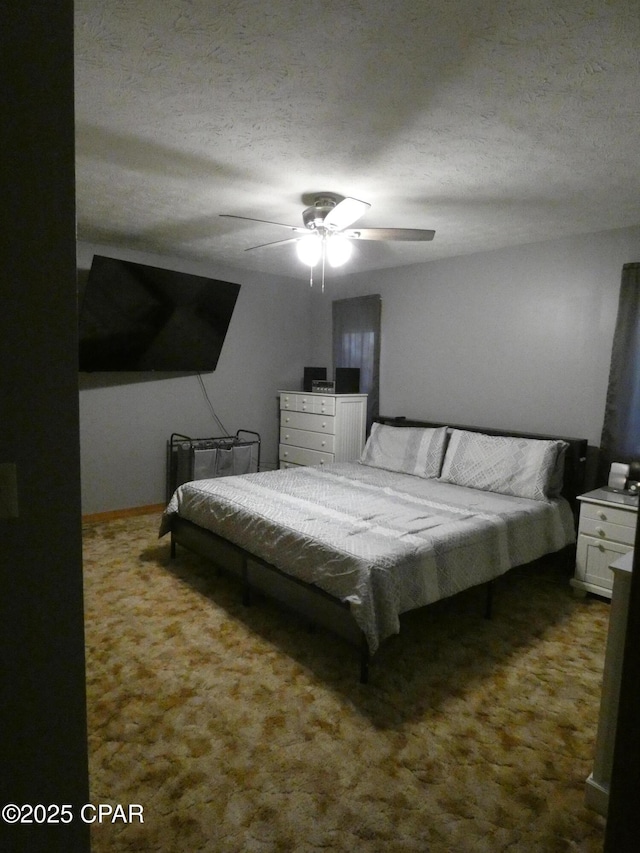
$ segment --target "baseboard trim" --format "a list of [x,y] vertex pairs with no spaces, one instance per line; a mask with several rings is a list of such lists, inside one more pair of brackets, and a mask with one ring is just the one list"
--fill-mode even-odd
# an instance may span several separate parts
[[114,520],[150,514],[159,514],[163,512],[165,508],[165,504],[150,505],[109,511],[84,515],[82,517],[82,523],[90,523]]

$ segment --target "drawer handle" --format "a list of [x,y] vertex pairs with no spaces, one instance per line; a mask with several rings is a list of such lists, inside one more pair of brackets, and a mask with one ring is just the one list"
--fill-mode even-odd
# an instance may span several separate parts
[[598,516],[601,520],[605,521],[607,520],[607,516],[605,512],[601,511],[598,511]]
[[596,528],[596,533],[603,538],[606,537],[606,532],[603,528],[599,527]]
[[288,452],[286,451],[284,451],[283,456],[286,458],[288,456]]
[[322,447],[326,446],[326,442],[324,441],[322,441],[321,444]]
[[605,546],[601,543],[598,543],[598,548],[601,552],[605,552],[606,550]]
[[288,416],[286,419],[285,417],[285,422],[288,423],[290,422],[290,418]]
[[321,426],[323,427],[321,428],[326,428],[327,425],[326,422],[323,422]]
[[285,434],[284,438],[288,441],[290,438],[289,434]]

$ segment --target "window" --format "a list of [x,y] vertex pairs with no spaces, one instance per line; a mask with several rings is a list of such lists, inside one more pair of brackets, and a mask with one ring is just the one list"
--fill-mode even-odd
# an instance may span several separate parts
[[360,368],[360,392],[368,394],[367,409],[367,432],[374,418],[379,414],[379,376],[381,309],[381,299],[379,294],[333,301],[333,361],[334,367]]
[[607,397],[601,443],[599,479],[606,482],[611,461],[628,463],[640,460],[640,263],[630,263],[623,266],[618,312],[613,344]]

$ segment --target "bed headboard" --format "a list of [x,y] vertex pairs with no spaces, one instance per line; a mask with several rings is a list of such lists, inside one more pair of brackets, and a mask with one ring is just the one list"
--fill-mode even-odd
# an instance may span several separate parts
[[383,424],[402,427],[436,427],[447,426],[451,429],[456,429],[481,433],[489,435],[506,436],[547,440],[562,440],[568,444],[565,460],[562,495],[569,501],[576,516],[578,507],[577,496],[585,492],[585,477],[588,439],[552,435],[520,432],[473,426],[448,423],[431,422],[408,419],[404,417],[381,417],[374,418],[375,421]]

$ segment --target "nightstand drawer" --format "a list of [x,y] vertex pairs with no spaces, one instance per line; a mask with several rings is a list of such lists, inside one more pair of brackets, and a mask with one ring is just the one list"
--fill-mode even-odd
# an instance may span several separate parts
[[613,582],[613,574],[610,568],[611,561],[631,550],[629,546],[619,543],[604,541],[583,535],[579,537],[576,556],[576,579],[591,585],[594,591],[598,591],[604,594],[610,594]]
[[595,520],[599,522],[611,523],[617,525],[630,527],[635,530],[637,515],[635,511],[620,508],[588,503],[584,502],[581,507],[580,519],[586,518]]
[[291,429],[283,428],[280,432],[280,442],[284,445],[292,445],[322,452],[334,453],[334,435],[305,430]]
[[279,448],[279,458],[281,463],[291,463],[297,465],[310,466],[334,463],[334,453],[324,453],[304,448],[281,444]]
[[[579,535],[584,535],[593,537],[597,539],[616,542],[633,546],[635,538],[635,524],[632,526],[604,521],[598,518],[583,517],[581,512],[579,528]],[[629,520],[635,521],[637,517],[633,514]]]
[[334,417],[294,411],[287,411],[282,413],[281,424],[284,429],[290,429],[309,430],[320,433],[334,434],[336,421]]

